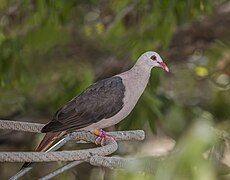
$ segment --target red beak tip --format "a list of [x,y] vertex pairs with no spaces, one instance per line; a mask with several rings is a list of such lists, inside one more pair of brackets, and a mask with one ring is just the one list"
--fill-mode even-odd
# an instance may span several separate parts
[[169,72],[169,68],[167,66],[164,62],[158,62],[159,64],[162,68],[163,69],[168,72]]

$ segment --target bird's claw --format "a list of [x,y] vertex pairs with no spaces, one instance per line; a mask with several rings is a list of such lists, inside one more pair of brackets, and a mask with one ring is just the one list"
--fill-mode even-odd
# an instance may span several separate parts
[[100,129],[96,129],[94,132],[94,133],[97,137],[95,139],[95,144],[98,145],[102,145],[102,146],[106,144],[107,142],[106,141],[107,137],[111,137],[113,136],[109,135],[104,131]]

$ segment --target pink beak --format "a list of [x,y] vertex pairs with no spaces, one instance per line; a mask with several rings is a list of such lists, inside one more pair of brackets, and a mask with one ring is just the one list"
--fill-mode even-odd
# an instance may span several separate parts
[[169,72],[169,68],[167,66],[164,62],[158,62],[158,63],[161,67],[163,69],[168,72]]

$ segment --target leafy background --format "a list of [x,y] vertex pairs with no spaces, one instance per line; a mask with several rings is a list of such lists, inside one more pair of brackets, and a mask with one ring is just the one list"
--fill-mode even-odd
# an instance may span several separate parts
[[[189,0],[185,1],[173,0],[113,0],[109,1],[55,0],[0,0],[0,119],[9,119],[45,123],[49,121],[57,109],[93,82],[129,69],[139,56],[145,51],[152,50],[159,52],[169,67],[171,72],[167,74],[159,69],[154,69],[148,86],[133,112],[126,119],[110,130],[145,129],[147,136],[143,143],[120,143],[117,154],[125,157],[148,156],[155,155],[156,140],[159,140],[158,145],[163,149],[172,148],[177,141],[176,147],[182,151],[176,154],[173,162],[169,159],[158,165],[155,174],[120,170],[108,170],[97,168],[84,164],[65,173],[56,178],[104,179],[154,179],[228,179],[228,171],[224,173],[220,170],[220,165],[203,158],[202,154],[219,143],[214,133],[207,130],[210,126],[228,131],[230,114],[230,69],[229,32],[229,25],[220,21],[218,25],[201,31],[194,36],[190,33],[182,34],[180,30],[188,28],[195,33],[197,24],[207,24],[219,16],[222,11],[217,8],[230,6],[228,1],[220,0],[216,1],[210,0]],[[1,150],[18,151],[32,150],[41,137],[39,135],[1,130],[0,140]],[[61,164],[53,163],[38,164],[32,172],[27,175],[28,179],[40,177]],[[4,179],[12,175],[20,168],[21,164],[3,163],[0,167],[0,171]],[[204,40],[194,45],[199,38]],[[186,41],[185,46],[179,44]],[[185,49],[189,45],[194,48]],[[228,19],[227,14],[222,19]],[[186,40],[191,36],[191,41]]]

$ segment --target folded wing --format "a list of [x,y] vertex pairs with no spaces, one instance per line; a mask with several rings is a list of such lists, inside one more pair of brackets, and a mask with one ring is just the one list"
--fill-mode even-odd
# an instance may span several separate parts
[[117,76],[99,81],[95,83],[89,87],[78,96],[74,98],[56,112],[52,120],[48,124],[43,127],[42,132],[44,133],[48,132],[69,131],[80,129],[86,127],[103,119],[106,119],[111,117],[118,113],[123,107],[123,100],[125,91],[125,87],[123,83],[121,78]]

